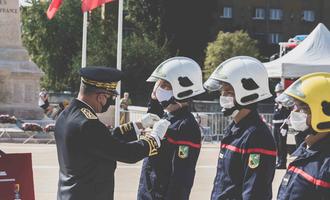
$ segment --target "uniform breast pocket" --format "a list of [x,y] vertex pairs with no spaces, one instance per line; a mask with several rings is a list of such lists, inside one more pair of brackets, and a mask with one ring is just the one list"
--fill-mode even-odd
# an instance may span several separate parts
[[227,151],[224,155],[223,162],[223,166],[226,173],[230,176],[232,180],[240,180],[243,176],[243,172],[242,163],[241,154],[240,154],[236,152]]
[[218,168],[221,168],[221,170],[226,172],[227,173],[228,173],[230,168],[232,164],[231,165],[232,159],[231,161],[232,157],[232,153],[226,150],[221,150],[219,154],[218,163]]
[[218,161],[217,168],[222,168],[223,165],[224,155],[225,152],[222,150],[220,150],[218,158]]

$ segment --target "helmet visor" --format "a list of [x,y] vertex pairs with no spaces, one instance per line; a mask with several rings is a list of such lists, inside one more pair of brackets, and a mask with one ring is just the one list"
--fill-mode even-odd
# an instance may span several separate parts
[[148,82],[156,82],[160,79],[159,78],[152,76],[151,76],[145,81]]
[[284,93],[282,93],[282,94],[278,96],[275,100],[277,102],[281,104],[285,107],[289,108],[294,106],[295,104],[294,98]]
[[221,89],[222,87],[222,82],[218,80],[210,78],[204,83],[204,87],[208,90],[211,91],[217,91]]

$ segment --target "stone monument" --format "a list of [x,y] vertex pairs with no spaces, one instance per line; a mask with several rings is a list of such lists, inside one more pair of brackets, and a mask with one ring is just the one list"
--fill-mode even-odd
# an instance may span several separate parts
[[27,50],[22,46],[20,24],[20,17],[19,0],[0,0],[0,114],[10,114],[22,119],[41,119],[43,115],[43,110],[38,107],[38,95],[40,87],[39,84],[40,79],[43,74],[41,70],[29,58]]

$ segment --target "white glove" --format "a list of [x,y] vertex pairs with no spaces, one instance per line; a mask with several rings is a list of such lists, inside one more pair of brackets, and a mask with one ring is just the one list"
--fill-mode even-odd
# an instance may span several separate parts
[[288,130],[286,129],[281,129],[280,132],[283,137],[286,136]]
[[152,127],[156,122],[160,120],[159,116],[158,116],[154,114],[149,113],[145,115],[144,115],[141,120],[141,125],[142,123],[143,128]]
[[163,140],[161,139],[163,139],[165,135],[169,125],[171,124],[168,120],[164,119],[162,119],[160,120],[154,124],[153,129],[154,130],[152,130],[150,135],[157,139]]

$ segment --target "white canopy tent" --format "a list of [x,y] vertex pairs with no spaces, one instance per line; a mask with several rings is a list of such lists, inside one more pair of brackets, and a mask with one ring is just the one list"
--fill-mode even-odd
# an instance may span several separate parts
[[270,78],[296,78],[310,73],[317,72],[330,72],[330,33],[326,26],[321,23],[319,23],[317,27],[307,36],[307,38],[291,51],[283,56],[275,60],[270,62],[264,63]]

